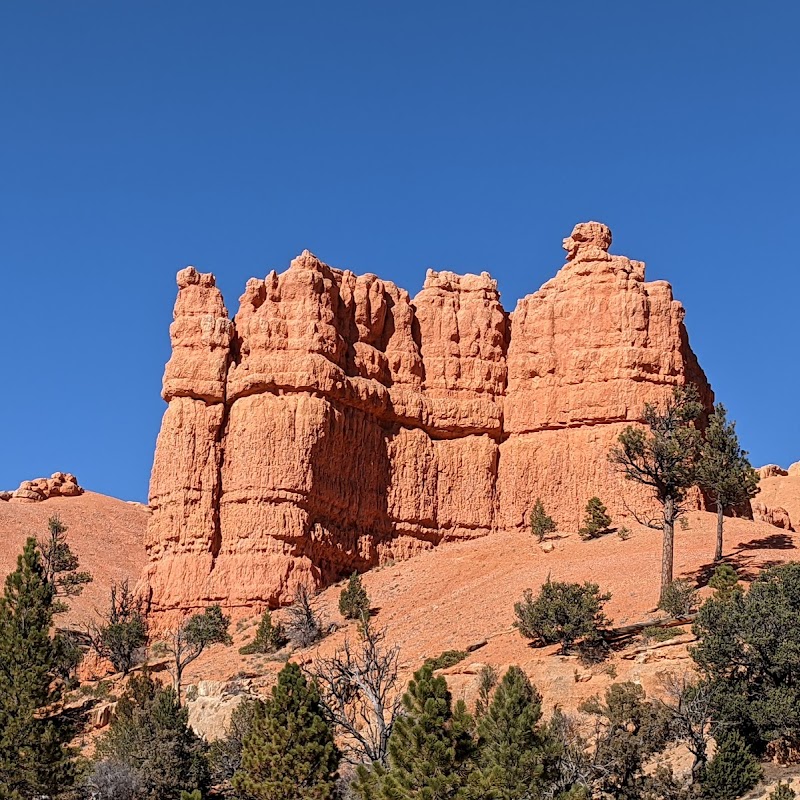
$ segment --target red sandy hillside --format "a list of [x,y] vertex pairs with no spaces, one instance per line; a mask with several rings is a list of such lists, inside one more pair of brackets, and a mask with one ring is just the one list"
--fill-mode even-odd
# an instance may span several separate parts
[[57,515],[68,528],[68,541],[80,561],[80,568],[92,573],[95,581],[88,585],[81,596],[69,600],[70,612],[58,618],[58,624],[86,621],[96,610],[106,611],[111,582],[128,579],[135,584],[145,563],[143,540],[150,513],[146,507],[90,492],[84,492],[75,496],[57,497],[31,502],[15,500],[0,501],[0,579],[15,568],[17,558],[28,536],[39,536],[46,533],[48,517]]

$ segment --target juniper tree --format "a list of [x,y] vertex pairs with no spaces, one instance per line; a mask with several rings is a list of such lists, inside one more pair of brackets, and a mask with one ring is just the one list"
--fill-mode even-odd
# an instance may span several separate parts
[[180,707],[175,689],[168,687],[162,687],[147,673],[132,677],[118,703],[108,730],[98,743],[97,752],[103,763],[124,766],[133,777],[139,789],[138,797],[165,800],[178,800],[182,791],[206,790],[208,783],[208,769],[205,758],[205,745],[188,725],[188,709]]
[[587,503],[585,509],[584,525],[579,531],[579,535],[584,539],[590,539],[596,537],[608,529],[611,524],[611,518],[608,516],[606,507],[598,497],[591,497]]
[[698,484],[711,496],[716,506],[717,514],[716,543],[714,561],[720,561],[722,557],[724,521],[724,510],[746,502],[758,492],[758,475],[749,462],[747,452],[741,449],[735,427],[735,422],[727,420],[726,410],[723,404],[719,403],[710,418],[698,466],[697,475]]
[[350,576],[347,586],[342,590],[339,600],[339,612],[347,619],[360,619],[369,614],[369,599],[359,574],[355,572]]
[[737,732],[729,732],[719,738],[717,750],[704,772],[701,782],[704,797],[710,800],[735,800],[754,787],[761,777],[762,773],[761,767],[748,748],[745,742]]
[[478,723],[478,752],[476,768],[470,775],[466,795],[475,800],[511,800],[542,797],[553,776],[559,749],[546,727],[541,724],[542,712],[542,698],[519,667],[513,665],[504,675],[487,710]]
[[13,799],[56,795],[71,785],[74,778],[72,755],[67,745],[72,733],[70,727],[57,712],[61,693],[58,675],[61,652],[58,638],[51,635],[55,590],[46,573],[35,539],[29,538],[13,572],[6,579],[4,595],[0,600],[0,797]]
[[649,403],[644,406],[643,421],[646,428],[628,426],[619,434],[618,443],[609,453],[609,459],[627,479],[649,488],[661,507],[660,519],[646,520],[637,514],[633,514],[641,524],[663,531],[661,574],[661,595],[673,581],[674,526],[676,521],[685,510],[682,505],[688,489],[695,484],[702,437],[694,424],[703,412],[696,387],[689,385],[674,388],[672,395],[661,409]]
[[336,796],[336,788],[339,753],[334,742],[332,732],[326,721],[315,683],[307,681],[299,666],[290,662],[283,668],[261,715],[254,720],[250,733],[244,740],[240,767],[233,779],[233,785],[236,790],[255,800],[333,800]]
[[541,543],[548,533],[556,532],[556,524],[552,518],[546,514],[543,502],[541,498],[537,498],[530,516],[530,525],[532,533]]

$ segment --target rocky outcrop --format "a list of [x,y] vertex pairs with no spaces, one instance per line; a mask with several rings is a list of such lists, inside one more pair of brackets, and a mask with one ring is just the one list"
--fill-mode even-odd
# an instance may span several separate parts
[[221,601],[233,606],[274,606],[291,599],[299,585],[322,586],[353,570],[408,556],[446,540],[486,535],[498,529],[523,528],[537,496],[563,529],[577,527],[587,498],[599,494],[615,514],[623,513],[621,481],[608,464],[606,454],[622,427],[639,419],[645,402],[658,402],[676,385],[695,382],[708,409],[714,398],[688,344],[682,310],[666,282],[644,282],[644,264],[610,254],[611,232],[600,223],[585,223],[564,241],[568,261],[556,276],[507,315],[492,277],[429,271],[422,290],[414,299],[390,282],[329,267],[306,250],[284,272],[249,281],[232,323],[212,277],[189,268],[178,273],[179,290],[171,332],[173,354],[165,370],[163,395],[168,405],[159,435],[149,494],[153,510],[147,544],[151,562],[143,583],[156,613]]
[[43,501],[53,497],[73,497],[82,494],[84,490],[79,484],[75,476],[70,473],[56,472],[49,478],[41,478],[29,481],[23,481],[14,492],[0,492],[0,499],[15,502],[30,503]]
[[794,531],[788,511],[782,507],[777,506],[771,507],[757,501],[752,501],[751,506],[754,520],[767,523],[776,527],[790,531]]
[[789,473],[778,465],[774,464],[769,464],[758,468],[759,479],[764,479],[772,477],[783,476],[787,476]]

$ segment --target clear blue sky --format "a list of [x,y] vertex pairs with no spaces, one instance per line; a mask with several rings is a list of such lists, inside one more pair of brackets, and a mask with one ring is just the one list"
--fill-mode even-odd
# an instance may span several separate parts
[[720,399],[726,402],[755,463],[800,460],[798,337],[800,201],[800,14],[796,3],[686,2],[280,2],[8,0],[0,4],[0,327],[2,386],[0,397],[0,489],[58,469],[73,471],[87,488],[129,499],[145,499],[154,444],[164,406],[159,396],[177,270],[188,263],[215,273],[233,312],[247,277],[282,268],[305,247],[335,266],[377,273],[417,292],[427,267],[492,272],[511,311],[518,297],[534,291],[564,263],[560,242],[578,220],[597,219],[612,226],[616,251],[647,262],[649,279],[669,279],[685,306],[692,343]]

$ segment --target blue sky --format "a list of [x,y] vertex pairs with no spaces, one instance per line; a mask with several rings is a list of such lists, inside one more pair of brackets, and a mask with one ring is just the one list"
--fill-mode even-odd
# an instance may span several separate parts
[[261,2],[30,0],[0,3],[0,334],[2,361],[0,489],[58,469],[73,471],[87,488],[129,499],[145,500],[154,444],[164,406],[159,396],[177,270],[188,263],[216,274],[232,312],[248,277],[283,268],[305,247],[335,266],[378,273],[416,293],[428,267],[490,272],[498,280],[506,309],[537,288],[563,264],[561,240],[578,220],[597,219],[612,226],[615,251],[648,262],[648,279],[668,279],[685,306],[691,340],[719,398],[726,403],[755,464],[800,460],[798,340],[800,109],[800,11],[795,3],[496,2]]

